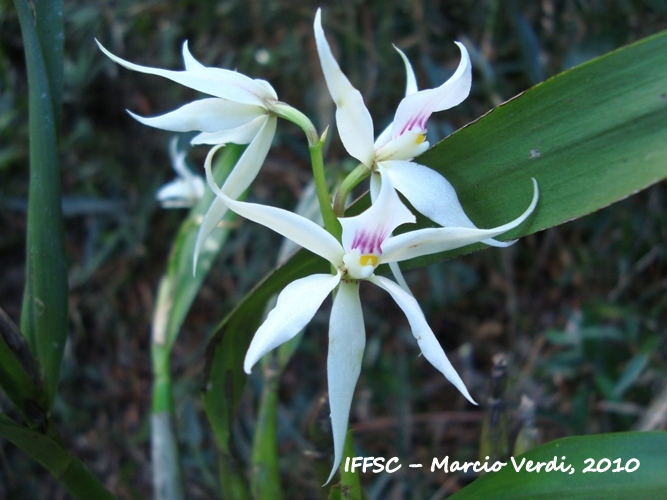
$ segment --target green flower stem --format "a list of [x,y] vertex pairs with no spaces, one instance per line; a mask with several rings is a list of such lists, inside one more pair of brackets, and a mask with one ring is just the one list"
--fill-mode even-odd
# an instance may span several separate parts
[[262,392],[257,425],[253,441],[252,454],[251,483],[252,493],[255,498],[269,498],[277,500],[283,498],[281,489],[278,453],[277,413],[278,409],[278,387],[281,371],[267,366],[264,369],[264,386]]
[[344,216],[345,210],[345,203],[353,188],[357,186],[361,181],[368,177],[371,173],[370,169],[365,164],[359,164],[344,180],[335,196],[333,208],[333,211],[336,217],[340,217]]
[[267,107],[278,116],[292,122],[300,127],[305,132],[310,147],[316,146],[320,141],[316,129],[308,117],[300,111],[280,101],[278,101],[267,104]]
[[158,413],[166,411],[171,412],[173,409],[172,386],[170,372],[170,360],[171,348],[153,342],[152,346],[153,368],[153,376],[154,380],[153,385],[152,408],[152,413]]
[[[152,410],[151,417],[151,455],[153,474],[154,497],[158,499],[170,499],[178,500],[184,498],[182,475],[180,467],[180,457],[174,428],[173,415],[174,409],[172,383],[170,372],[170,359],[173,343],[159,343],[154,336],[151,345],[153,376]],[[162,303],[159,299],[164,291],[168,286],[169,281],[163,278],[158,296],[158,312]]]
[[326,181],[322,151],[323,146],[327,133],[325,132],[320,140],[317,144],[309,146],[313,171],[313,175],[318,199],[324,222],[325,229],[339,240],[341,239],[342,231],[340,224],[332,208],[330,197]]

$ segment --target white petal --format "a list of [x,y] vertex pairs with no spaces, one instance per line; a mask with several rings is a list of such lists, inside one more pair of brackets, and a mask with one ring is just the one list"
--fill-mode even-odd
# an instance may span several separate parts
[[310,321],[325,299],[340,281],[340,275],[322,274],[315,274],[292,282],[279,294],[275,308],[270,311],[266,319],[257,331],[251,342],[244,361],[244,372],[249,373],[258,360],[271,350],[288,341],[298,334]]
[[267,87],[240,73],[225,69],[204,67],[192,70],[180,71],[167,70],[138,65],[124,60],[114,55],[96,41],[103,52],[115,62],[131,70],[163,77],[185,86],[213,96],[238,102],[266,107],[266,102],[278,99],[274,91],[270,93]]
[[371,166],[374,156],[373,137],[374,133],[372,119],[359,91],[354,88],[341,70],[332,53],[321,26],[321,10],[318,9],[315,19],[314,26],[317,49],[328,89],[337,107],[336,120],[339,134],[344,145],[349,154],[367,166]]
[[331,473],[326,483],[331,481],[341,462],[348,424],[350,409],[355,387],[360,373],[365,345],[365,331],[359,296],[359,282],[350,283],[342,281],[335,297],[331,313],[329,333],[329,344],[327,364],[327,371],[332,430],[334,445],[334,461]]
[[415,74],[413,69],[409,60],[402,50],[395,46],[394,47],[399,54],[403,60],[406,72],[406,90],[405,95],[407,96],[416,93],[418,90]]
[[183,44],[182,49],[182,55],[184,60],[185,70],[191,70],[202,69],[206,67],[196,60],[192,55],[189,50],[187,39]]
[[[406,90],[405,95],[407,96],[417,92],[418,90],[414,71],[407,57],[398,47],[394,46],[397,51],[403,60],[406,71]],[[393,122],[385,128],[375,141],[374,146],[376,150],[382,147],[390,141],[393,127]]]
[[[318,200],[315,182],[312,178],[304,188],[298,202],[294,209],[294,213],[303,216],[319,225],[323,225],[323,219]],[[281,243],[276,261],[278,265],[284,264],[291,255],[298,249],[298,245],[288,239],[284,239]]]
[[216,146],[210,151],[206,159],[205,164],[208,184],[214,192],[231,210],[248,219],[263,225],[322,257],[326,259],[335,266],[339,266],[342,262],[343,254],[343,249],[338,241],[324,229],[315,223],[303,217],[283,209],[259,204],[243,202],[232,199],[226,194],[224,185],[222,190],[216,185],[211,172],[211,158],[220,147]]
[[398,106],[394,120],[392,135],[394,139],[406,131],[415,127],[426,129],[425,123],[433,112],[444,110],[455,106],[464,100],[470,92],[472,76],[470,59],[466,49],[461,43],[456,42],[461,52],[461,61],[454,75],[438,88],[423,90],[405,97]]
[[226,195],[236,199],[247,189],[258,174],[265,160],[272,143],[276,131],[277,119],[275,116],[269,116],[261,118],[265,120],[257,134],[252,140],[239,159],[231,172],[223,184],[222,189]]
[[[425,166],[410,161],[387,161],[379,164],[379,169],[382,174],[391,178],[395,188],[404,195],[416,210],[438,224],[445,227],[458,227],[477,228],[465,213],[459,201],[454,187],[439,173]],[[492,239],[482,240],[486,245],[497,246],[508,246],[514,242],[499,242]]]
[[418,156],[425,152],[429,147],[429,142],[425,140],[425,131],[418,128],[407,130],[396,138],[389,141],[381,147],[377,148],[375,156],[377,163],[388,161],[392,161],[409,160]]
[[376,150],[387,144],[391,140],[391,136],[393,127],[393,122],[389,124],[377,138],[374,143],[374,149]]
[[170,140],[168,149],[171,161],[172,167],[179,176],[188,179],[190,179],[194,176],[187,166],[185,160],[187,155],[187,151],[179,150],[178,145],[178,137],[175,136]]
[[358,248],[361,254],[370,253],[380,253],[384,241],[397,227],[405,223],[414,223],[416,218],[401,201],[393,187],[390,177],[388,177],[382,180],[378,197],[369,208],[357,216],[343,218],[339,218],[342,228],[342,240],[343,248],[348,252]]
[[254,79],[255,82],[259,85],[265,88],[267,93],[274,95],[277,100],[277,95],[275,95],[275,91],[273,88],[270,84],[270,83],[262,79]]
[[198,232],[193,255],[193,273],[196,271],[198,258],[201,251],[206,240],[211,233],[217,226],[229,209],[220,198],[215,197],[212,202],[202,221]]
[[390,178],[396,190],[403,194],[416,210],[441,226],[470,227],[476,227],[465,213],[459,201],[454,187],[439,173],[425,166],[413,162],[396,160],[383,162],[378,166],[383,179]]
[[164,208],[177,208],[190,207],[200,199],[203,194],[204,186],[202,178],[193,178],[191,182],[178,178],[166,184],[160,188],[156,194],[156,198]]
[[165,130],[180,132],[198,131],[211,132],[235,128],[244,125],[260,116],[266,116],[266,109],[259,106],[245,104],[218,98],[206,98],[189,103],[171,112],[155,117],[145,118],[128,111],[131,116],[141,123],[153,127]]
[[275,126],[273,133],[269,131],[271,127],[267,122],[275,122],[278,120],[273,116],[262,114],[249,122],[235,128],[220,130],[213,132],[203,132],[192,138],[191,144],[196,145],[204,144],[211,145],[216,145],[232,143],[241,145],[251,143],[259,136],[263,128],[267,129],[265,133],[267,136],[271,133],[271,138],[267,138],[265,142],[271,143],[275,130]]
[[385,277],[373,276],[369,280],[389,293],[406,315],[412,331],[425,358],[438,370],[473,404],[477,404],[470,395],[462,380],[448,359],[445,353],[425,319],[424,315],[415,298],[406,292],[395,283]]
[[461,227],[428,228],[408,232],[389,238],[384,242],[383,253],[380,257],[380,262],[400,261],[462,247],[494,237],[506,232],[518,226],[533,212],[539,197],[537,182],[533,178],[534,190],[534,195],[530,205],[522,215],[507,224],[491,229],[482,229]]
[[[390,262],[389,266],[396,280],[405,291],[411,294],[411,292],[404,278],[399,266],[397,262]],[[381,181],[381,175],[372,175],[370,183],[370,195],[373,204],[378,196],[380,191]]]
[[[273,116],[259,118],[265,121],[262,127],[243,153],[223,184],[223,188],[229,197],[238,198],[250,185],[257,175],[269,151],[275,132],[277,119]],[[193,258],[193,270],[196,270],[197,260],[202,247],[211,231],[215,228],[225,215],[228,208],[224,201],[216,197],[204,217],[197,236]],[[205,165],[207,176],[212,178],[211,165],[212,156],[221,146],[211,149],[207,157]]]

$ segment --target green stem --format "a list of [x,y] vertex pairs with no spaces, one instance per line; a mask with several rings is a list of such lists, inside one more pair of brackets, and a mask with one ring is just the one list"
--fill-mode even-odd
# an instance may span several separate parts
[[371,174],[371,170],[364,164],[359,164],[344,180],[335,196],[333,208],[333,212],[337,218],[344,216],[345,210],[345,203],[353,188],[357,186],[360,182],[366,178]]
[[277,416],[278,404],[278,386],[280,371],[269,367],[264,368],[264,382],[256,430],[254,435],[252,451],[251,486],[254,498],[269,498],[278,500],[282,498],[278,452]]
[[324,222],[325,229],[339,240],[341,239],[342,231],[340,224],[336,217],[332,208],[329,192],[327,186],[324,168],[322,149],[327,134],[325,132],[320,140],[317,144],[309,146],[313,171],[313,175],[318,199]]
[[320,141],[316,129],[308,117],[300,111],[280,101],[274,101],[276,102],[267,103],[267,107],[278,116],[298,125],[305,132],[310,147],[316,146]]

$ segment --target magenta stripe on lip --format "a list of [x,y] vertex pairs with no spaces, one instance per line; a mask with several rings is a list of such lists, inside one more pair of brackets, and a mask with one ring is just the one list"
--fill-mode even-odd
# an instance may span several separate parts
[[419,113],[412,117],[404,126],[400,131],[398,135],[399,136],[403,135],[406,132],[411,130],[417,126],[423,130],[425,129],[425,124],[431,114],[425,114]]
[[381,246],[387,235],[387,231],[383,228],[380,228],[372,232],[363,231],[356,233],[351,246],[351,250],[358,249],[361,254],[379,254],[383,252]]

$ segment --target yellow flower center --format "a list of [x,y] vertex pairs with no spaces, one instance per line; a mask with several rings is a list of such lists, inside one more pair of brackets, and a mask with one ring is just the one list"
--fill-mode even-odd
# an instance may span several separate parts
[[359,262],[361,266],[366,266],[371,265],[375,268],[378,264],[378,258],[376,255],[368,254],[364,254],[366,255],[361,255],[359,258]]
[[426,136],[425,134],[421,134],[417,136],[415,141],[417,145],[418,145],[424,142],[426,138]]

